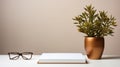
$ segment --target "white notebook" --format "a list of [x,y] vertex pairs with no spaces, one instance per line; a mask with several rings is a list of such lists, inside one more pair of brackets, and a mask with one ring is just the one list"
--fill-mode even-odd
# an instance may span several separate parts
[[77,64],[86,63],[87,62],[86,59],[85,55],[84,55],[81,53],[44,53],[40,55],[39,59],[38,64]]

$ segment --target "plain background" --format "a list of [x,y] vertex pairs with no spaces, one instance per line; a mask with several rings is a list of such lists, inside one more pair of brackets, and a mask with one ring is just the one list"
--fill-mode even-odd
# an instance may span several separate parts
[[119,24],[120,25],[120,0],[0,0],[0,54],[5,54],[12,51],[16,51],[20,52],[31,51],[35,53],[33,54],[39,54],[43,52],[80,52],[85,54],[84,45],[84,37],[85,35],[77,31],[77,27],[73,24],[74,22],[72,19],[73,17],[78,15],[85,10],[83,8],[84,6],[92,4],[95,8],[95,9],[108,11],[109,16],[110,15],[112,14],[117,20],[117,26],[114,31],[114,36],[109,36],[105,37],[105,47],[104,54],[120,55],[120,30]]

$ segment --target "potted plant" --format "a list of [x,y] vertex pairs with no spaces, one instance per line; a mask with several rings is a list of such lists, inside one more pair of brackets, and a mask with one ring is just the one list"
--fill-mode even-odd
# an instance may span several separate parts
[[111,35],[114,33],[113,30],[116,25],[117,27],[116,23],[116,19],[111,15],[112,16],[107,15],[107,12],[105,11],[98,11],[98,13],[96,9],[93,9],[95,8],[91,5],[89,5],[85,7],[84,10],[86,10],[79,15],[73,18],[74,22],[75,21],[74,25],[75,23],[78,28],[78,31],[83,33],[87,35],[86,37],[85,35],[85,47],[86,53],[89,59],[100,59],[103,53],[104,47],[104,36]]

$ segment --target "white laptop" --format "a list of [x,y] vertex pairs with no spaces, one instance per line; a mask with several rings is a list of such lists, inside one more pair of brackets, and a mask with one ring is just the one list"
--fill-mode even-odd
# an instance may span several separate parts
[[84,55],[81,53],[42,53],[39,58],[38,64],[76,64],[87,63],[87,61],[85,55]]

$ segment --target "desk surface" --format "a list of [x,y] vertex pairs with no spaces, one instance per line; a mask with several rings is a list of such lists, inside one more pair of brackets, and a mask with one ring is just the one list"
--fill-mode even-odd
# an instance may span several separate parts
[[115,67],[113,66],[118,67],[120,67],[120,56],[107,55],[103,56],[104,57],[100,60],[88,60],[88,64],[37,64],[37,62],[39,59],[39,55],[33,55],[33,58],[30,60],[23,60],[21,57],[17,60],[9,60],[9,59],[8,55],[0,55],[0,66],[5,67]]

